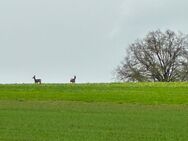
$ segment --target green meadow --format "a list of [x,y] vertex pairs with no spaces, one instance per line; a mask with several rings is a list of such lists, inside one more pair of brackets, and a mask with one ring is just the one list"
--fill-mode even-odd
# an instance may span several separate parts
[[0,141],[187,141],[188,137],[188,83],[110,83],[108,84],[103,83],[99,84],[44,84],[40,85],[32,84],[12,84],[0,85]]

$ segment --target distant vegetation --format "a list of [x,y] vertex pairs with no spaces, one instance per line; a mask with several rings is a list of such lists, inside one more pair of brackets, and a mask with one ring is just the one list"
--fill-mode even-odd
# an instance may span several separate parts
[[181,33],[176,33],[170,30],[163,32],[159,30],[150,32],[144,37],[146,38],[136,40],[134,43],[130,44],[127,50],[124,61],[118,66],[116,76],[119,80],[124,81],[130,81],[143,82],[147,81],[160,82],[167,82],[184,81],[188,81],[188,36]]

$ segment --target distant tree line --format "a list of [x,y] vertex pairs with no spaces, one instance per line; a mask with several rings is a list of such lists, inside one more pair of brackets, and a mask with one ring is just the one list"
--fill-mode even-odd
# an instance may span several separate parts
[[121,63],[116,70],[116,78],[121,81],[131,81],[142,82],[146,81],[161,82],[188,81],[188,36],[180,32],[176,33],[170,30],[163,32],[161,30],[157,30],[148,33],[142,40],[138,39],[127,48],[127,55]]

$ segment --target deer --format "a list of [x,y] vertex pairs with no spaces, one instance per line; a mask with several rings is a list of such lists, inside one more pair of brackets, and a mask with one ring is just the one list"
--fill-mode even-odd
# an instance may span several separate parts
[[74,77],[70,79],[70,83],[75,83],[76,81],[76,76],[74,76]]
[[41,79],[36,79],[36,78],[35,74],[33,77],[35,84],[41,84],[42,83]]

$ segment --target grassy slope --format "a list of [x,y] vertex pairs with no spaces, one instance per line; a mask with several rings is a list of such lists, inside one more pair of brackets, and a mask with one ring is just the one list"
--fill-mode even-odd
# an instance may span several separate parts
[[119,84],[113,83],[115,84],[78,84],[74,85],[68,84],[54,84],[32,85],[0,85],[0,100],[21,100],[19,101],[26,100],[54,100],[75,101],[98,102],[110,102],[125,103],[156,104],[188,104],[188,83],[131,83]]
[[129,83],[125,84],[86,84],[70,85],[66,84],[62,85],[47,84],[41,85],[0,85],[0,140],[5,141],[87,141],[125,141],[123,140],[132,141],[186,141],[188,137],[187,133],[188,131],[188,83],[135,83]]
[[188,106],[168,105],[163,106],[153,105],[133,105],[109,103],[89,103],[79,102],[43,101],[38,102],[34,101],[30,102],[4,101],[0,103],[0,140],[5,141],[126,141],[187,141],[188,136],[187,131],[188,133]]

